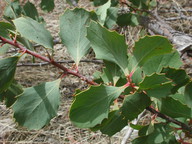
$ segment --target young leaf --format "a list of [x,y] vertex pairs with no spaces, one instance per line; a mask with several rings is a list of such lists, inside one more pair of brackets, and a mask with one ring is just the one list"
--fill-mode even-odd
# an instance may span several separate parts
[[98,24],[99,23],[92,22],[88,28],[87,34],[87,38],[88,38],[91,44],[91,45],[95,52],[98,59],[101,59],[116,63],[123,71],[126,74],[124,75],[128,75],[129,74],[127,66],[128,66],[127,53],[127,46],[125,42],[124,36],[117,34],[119,33],[109,31],[105,28]]
[[45,29],[45,27],[43,25],[32,19],[27,17],[22,17],[18,18],[14,20],[13,21],[13,22],[16,27],[16,29],[21,35],[22,36],[39,44],[44,46],[46,48],[53,48],[53,39],[49,31]]
[[164,97],[169,96],[167,95],[171,94],[171,90],[173,87],[170,80],[167,79],[165,75],[160,75],[155,73],[149,76],[146,76],[143,81],[139,84],[139,89],[142,90],[146,91],[147,95],[151,97],[161,98]]
[[178,69],[181,65],[182,67],[182,61],[181,61],[179,53],[176,51],[174,51],[174,52],[167,54],[155,56],[151,58],[147,61],[146,61],[142,67],[142,69],[146,75],[150,75],[155,72],[158,73],[160,73],[161,72],[163,67],[170,67]]
[[104,25],[107,15],[107,10],[110,8],[111,4],[111,0],[108,0],[108,2],[101,6],[96,10],[96,14],[98,15],[99,21],[101,25]]
[[192,108],[192,82],[190,82],[190,83],[186,85],[184,95],[185,101],[187,105],[191,108]]
[[160,36],[145,36],[145,37],[141,39],[137,42],[136,42],[134,47],[133,50],[133,54],[136,59],[137,63],[138,64],[134,67],[140,66],[143,66],[145,63],[147,61],[153,57],[156,56],[164,54],[171,53],[173,49],[171,44],[168,40],[167,38]]
[[71,107],[70,114],[70,119],[75,126],[82,128],[89,128],[93,127],[102,122],[102,120],[108,117],[109,109],[112,102],[122,93],[125,88],[123,87],[116,87],[101,85],[99,86],[92,86],[87,90],[77,94],[75,98],[74,102]]
[[11,84],[13,80],[16,68],[16,65],[19,59],[19,57],[15,56],[16,57],[11,57],[5,58],[0,60],[0,93],[4,92]]
[[60,36],[64,45],[67,47],[68,51],[74,60],[76,64],[77,65],[78,65],[80,60],[88,51],[90,47],[90,43],[88,39],[86,37],[87,31],[86,26],[89,24],[92,17],[92,14],[89,12],[81,8],[74,8],[76,9],[72,10],[67,9],[64,14],[60,17]]
[[166,97],[168,98],[164,98],[160,101],[162,102],[159,102],[159,108],[160,112],[169,116],[173,118],[185,117],[186,118],[192,118],[192,110],[186,105],[182,103],[178,100],[174,99],[170,97]]
[[19,123],[19,125],[26,127],[31,130],[33,129],[36,130],[41,128],[47,124],[52,118],[56,116],[60,101],[60,97],[59,86],[61,79],[58,79],[58,80],[50,82],[40,84],[40,85],[28,88],[25,89],[23,93],[19,96],[16,102],[13,106],[14,116],[15,120]]
[[165,73],[165,76],[170,79],[171,79],[174,85],[174,86],[171,91],[173,94],[176,93],[179,88],[185,85],[189,82],[190,78],[189,77],[185,71],[185,70],[180,69],[168,68],[164,68],[162,71],[162,73]]
[[137,118],[138,115],[142,112],[143,112],[144,109],[151,104],[150,98],[145,94],[143,93],[133,93],[135,94],[127,95],[128,96],[124,99],[123,106],[121,108],[122,114],[125,118],[131,121],[136,118]]
[[22,87],[15,81],[13,82],[12,82],[10,86],[9,86],[7,90],[1,93],[0,94],[0,99],[1,101],[5,101],[6,106],[9,107],[15,102],[17,98],[16,97],[16,96],[21,94],[23,91]]
[[42,10],[49,12],[53,10],[55,6],[54,4],[54,0],[41,0],[41,1],[40,5]]

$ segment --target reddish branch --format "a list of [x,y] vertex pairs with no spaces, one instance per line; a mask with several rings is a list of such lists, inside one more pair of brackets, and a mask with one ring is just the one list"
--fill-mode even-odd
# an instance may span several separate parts
[[39,54],[35,52],[29,50],[24,47],[15,41],[9,40],[0,36],[1,43],[4,44],[6,43],[16,47],[20,49],[23,53],[27,53],[35,57],[40,59],[53,65],[64,71],[64,74],[68,74],[73,75],[77,77],[78,77],[84,81],[85,81],[89,84],[93,85],[97,85],[97,83],[94,83],[96,82],[90,80],[83,76],[79,73],[75,71],[71,70],[56,62],[52,59],[50,59]]

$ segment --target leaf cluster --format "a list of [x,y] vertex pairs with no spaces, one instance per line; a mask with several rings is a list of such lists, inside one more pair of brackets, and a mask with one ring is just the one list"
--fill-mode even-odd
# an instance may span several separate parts
[[[42,45],[46,50],[50,49],[54,51],[53,39],[50,32],[46,29],[39,16],[35,7],[32,3],[28,2],[22,7],[18,1],[10,2],[4,13],[6,18],[14,21],[10,22],[0,22],[0,43],[15,46],[23,52],[6,58],[0,59],[0,100],[13,109],[15,121],[20,125],[32,129],[39,129],[48,124],[51,119],[57,115],[57,111],[60,103],[60,97],[59,86],[61,81],[64,76],[71,74],[78,77],[87,82],[90,86],[85,90],[76,93],[74,100],[71,106],[69,116],[72,123],[76,126],[82,128],[89,128],[94,131],[99,130],[103,133],[111,136],[118,132],[129,123],[133,120],[148,107],[152,107],[168,117],[178,120],[183,124],[188,124],[192,117],[192,82],[190,78],[184,70],[180,68],[182,64],[179,53],[173,47],[166,37],[158,36],[145,36],[136,41],[132,51],[127,45],[124,36],[115,31],[109,29],[118,24],[120,26],[129,25],[134,26],[140,23],[136,20],[141,16],[146,14],[142,12],[133,13],[134,9],[148,10],[155,5],[153,1],[142,0],[134,1],[130,0],[132,9],[130,13],[122,15],[118,15],[117,1],[110,0],[105,3],[102,1],[93,1],[95,5],[99,6],[96,11],[87,11],[81,8],[68,9],[60,17],[60,31],[59,35],[63,44],[64,44],[75,63],[76,71],[68,69],[56,63],[50,55],[46,58],[36,53],[33,47],[33,42]],[[21,85],[14,80],[16,67],[19,60],[23,55],[24,52],[35,57],[46,61],[63,70],[63,76],[53,82],[45,82],[39,85],[23,89]],[[177,132],[178,127],[166,119],[166,122],[158,119],[153,119],[149,125],[145,126],[136,126],[132,128],[139,129],[139,137],[132,141],[134,143],[177,143],[174,133]],[[103,60],[104,64],[102,71],[98,71],[93,74],[95,81],[90,81],[85,77],[80,75],[78,71],[78,66],[82,57],[86,55],[91,48],[94,51],[97,59]],[[54,0],[46,1],[42,0],[41,7],[44,10],[51,11],[54,7]],[[184,133],[187,130],[183,129]]]

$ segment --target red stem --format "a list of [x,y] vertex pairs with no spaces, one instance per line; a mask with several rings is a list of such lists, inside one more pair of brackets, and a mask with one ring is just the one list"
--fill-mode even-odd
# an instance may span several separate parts
[[67,68],[60,64],[56,62],[52,59],[50,61],[50,59],[39,54],[35,52],[31,51],[27,49],[21,45],[14,41],[12,41],[2,37],[1,35],[0,37],[1,43],[7,43],[20,49],[21,50],[25,53],[27,53],[46,62],[50,63],[55,66],[64,71],[65,74],[70,74],[80,78],[81,80],[85,81],[89,84],[93,85],[97,85],[97,83],[95,83],[95,82],[88,79],[77,72],[74,71]]

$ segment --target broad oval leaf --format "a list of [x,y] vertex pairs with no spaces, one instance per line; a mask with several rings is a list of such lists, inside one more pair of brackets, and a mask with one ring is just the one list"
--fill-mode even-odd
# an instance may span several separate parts
[[123,71],[126,74],[124,75],[128,75],[129,74],[127,66],[128,66],[127,53],[127,46],[125,42],[124,36],[120,35],[116,32],[112,32],[103,27],[99,24],[95,22],[91,22],[90,26],[88,27],[87,36],[95,53],[96,53],[96,57],[99,59],[101,59],[116,63]]
[[55,6],[54,4],[54,0],[41,0],[41,1],[40,5],[42,10],[49,12],[53,10]]
[[[132,141],[132,144],[178,144],[178,143],[175,136],[173,132],[173,128],[168,125],[169,124],[165,124],[159,123],[161,124],[154,124],[153,129],[154,129],[152,133],[148,134],[149,126],[146,126],[142,128],[139,132],[139,134],[140,136]],[[142,133],[144,134],[141,134]]]
[[107,11],[107,16],[105,21],[105,25],[108,29],[112,29],[116,24],[117,19],[118,15],[118,13],[119,9],[116,7],[110,7]]
[[171,82],[165,75],[161,74],[162,75],[158,74],[155,73],[149,76],[146,76],[143,81],[139,84],[139,88],[140,90],[144,90],[147,94],[148,96],[153,97],[160,98],[168,96],[170,93],[171,95],[171,91],[173,87]]
[[108,62],[109,61],[104,61],[106,68],[109,73],[109,76],[112,81],[110,82],[112,82],[115,87],[116,85],[116,84],[120,78],[122,74],[122,72],[119,66],[114,63]]
[[178,67],[182,66],[182,61],[181,61],[179,53],[176,51],[173,52],[168,54],[167,54],[155,56],[151,58],[147,61],[146,61],[142,67],[142,69],[146,75],[150,75],[155,72],[158,73],[159,73],[163,70],[161,69],[165,67],[180,68]]
[[44,46],[46,48],[53,48],[53,39],[49,31],[45,29],[45,27],[43,25],[32,19],[27,17],[21,17],[19,18],[18,18],[14,20],[13,21],[14,25],[16,26],[16,30],[22,35],[20,36],[27,38],[27,39],[35,42],[39,44]]
[[155,56],[156,56],[164,54],[171,53],[173,51],[171,43],[169,42],[167,38],[160,36],[145,36],[145,37],[140,39],[139,41],[135,43],[135,45],[133,49],[133,54],[137,61],[137,65],[135,67],[139,66],[143,66],[145,62],[149,60],[151,58]]
[[0,93],[1,93],[7,89],[11,84],[13,80],[16,68],[17,63],[19,59],[19,57],[15,56],[16,57],[11,57],[5,58],[0,60]]
[[100,24],[103,25],[104,25],[107,15],[107,10],[110,8],[111,4],[111,0],[108,0],[108,2],[98,8],[97,7],[96,14],[98,15]]
[[121,108],[122,115],[127,119],[131,121],[136,118],[137,118],[140,113],[144,111],[143,110],[151,104],[151,100],[150,99],[146,94],[142,93],[133,93],[135,94],[127,95],[128,96],[124,99],[123,106]]
[[117,87],[101,85],[99,86],[92,86],[87,90],[77,94],[75,98],[75,100],[71,107],[70,114],[70,118],[73,124],[81,128],[89,128],[93,127],[102,122],[102,120],[108,117],[109,109],[110,106],[113,101],[122,93],[125,88],[123,87]]
[[159,101],[159,108],[160,112],[173,118],[177,118],[181,117],[188,118],[192,118],[192,110],[186,105],[182,103],[178,100],[170,97],[165,97],[167,98],[163,98],[161,101],[160,103]]
[[61,79],[58,79],[58,80],[50,82],[43,83],[37,86],[26,88],[23,93],[19,96],[15,104],[13,105],[14,117],[16,121],[20,125],[26,127],[31,130],[34,129],[36,130],[41,128],[47,124],[52,118],[56,116],[60,101],[60,97],[59,86]]
[[86,37],[87,31],[86,26],[90,23],[91,17],[91,12],[89,12],[81,8],[77,8],[73,10],[67,9],[64,14],[60,17],[60,36],[62,40],[62,43],[66,46],[68,51],[74,60],[76,64],[77,65],[78,65],[80,60],[88,51],[90,47],[90,43],[88,39]]
[[12,24],[4,22],[0,22],[0,36],[4,37],[5,38],[10,39],[9,34],[10,29],[11,30],[15,30],[14,26]]
[[190,83],[186,85],[184,95],[185,101],[187,105],[191,108],[192,108],[192,82],[190,82]]
[[109,113],[109,117],[108,118],[103,120],[101,124],[96,126],[97,127],[95,127],[90,130],[97,131],[95,130],[99,130],[104,134],[108,134],[106,135],[111,136],[123,129],[126,125],[127,127],[128,121],[129,120],[125,119],[125,118],[121,113],[119,110],[115,110],[117,111],[113,111]]
[[34,4],[28,1],[23,7],[23,9],[25,13],[25,15],[39,22],[43,22],[44,21],[42,17],[39,17],[38,11],[37,10]]
[[125,13],[127,14],[123,14],[119,16],[118,16],[117,20],[117,24],[122,27],[125,26],[129,26],[127,25],[134,26],[140,25],[139,24],[139,15],[132,13]]
[[172,80],[174,86],[171,91],[173,94],[177,92],[180,87],[181,89],[181,87],[186,85],[190,80],[190,79],[185,70],[181,69],[168,68],[164,68],[162,71],[162,73],[165,73],[165,76],[170,79]]
[[5,102],[6,106],[7,107],[11,107],[9,106],[13,105],[13,103],[17,100],[16,96],[20,95],[23,91],[23,89],[21,85],[20,85],[15,81],[13,81],[6,91],[5,91],[1,93],[0,94],[0,100]]

